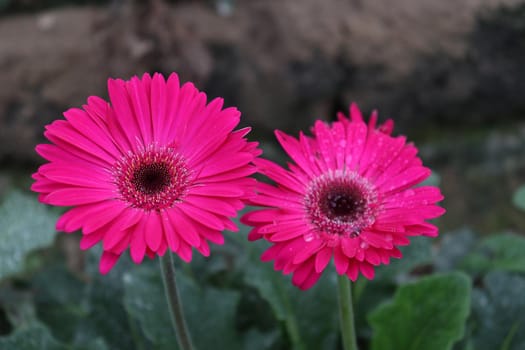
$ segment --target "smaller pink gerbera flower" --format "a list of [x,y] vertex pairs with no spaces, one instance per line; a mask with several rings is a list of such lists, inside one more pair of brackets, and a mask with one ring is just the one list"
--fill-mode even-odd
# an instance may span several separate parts
[[354,282],[360,273],[369,279],[374,278],[374,266],[389,263],[390,258],[401,258],[401,251],[396,247],[410,244],[409,237],[419,235],[434,237],[438,235],[437,227],[425,221],[440,216],[446,211],[435,204],[444,198],[437,187],[414,187],[430,175],[430,170],[423,166],[417,155],[417,148],[407,143],[405,137],[392,137],[393,123],[391,119],[376,129],[377,114],[373,113],[368,124],[364,122],[359,110],[354,103],[350,108],[350,120],[340,113],[336,122],[329,124],[318,120],[313,127],[314,138],[301,133],[298,140],[276,130],[277,139],[294,162],[287,170],[266,159],[257,159],[255,163],[260,173],[275,181],[276,186],[259,182],[257,197],[251,200],[252,204],[268,208],[247,213],[241,218],[241,222],[254,227],[249,234],[249,240],[267,239],[273,245],[261,255],[263,261],[274,261],[274,268],[286,274],[293,273],[292,283],[302,289],[307,289],[313,286],[333,257],[337,274],[345,274]]
[[102,241],[103,252],[100,263],[100,273],[107,273],[114,265],[123,252],[129,249],[132,260],[139,264],[145,256],[163,255],[168,248],[187,262],[191,261],[193,247],[207,257],[210,252],[208,241],[221,245],[224,241],[221,231],[225,229],[236,230],[236,226],[231,220],[244,205],[244,201],[254,195],[255,180],[248,177],[256,171],[251,161],[260,154],[256,143],[247,141],[245,137],[249,129],[234,130],[240,120],[240,112],[234,108],[223,109],[223,99],[215,99],[207,104],[206,95],[189,82],[181,86],[177,74],[172,74],[166,81],[161,74],[144,74],[142,79],[135,77],[128,81],[109,79],[108,84],[110,103],[92,95],[82,109],[70,109],[64,113],[65,119],[56,121],[46,127],[45,136],[53,143],[37,145],[36,151],[49,162],[41,166],[33,176],[36,180],[31,189],[40,193],[39,200],[47,204],[71,207],[57,222],[57,230],[71,232],[81,229],[83,234],[80,244],[81,249],[87,249]]

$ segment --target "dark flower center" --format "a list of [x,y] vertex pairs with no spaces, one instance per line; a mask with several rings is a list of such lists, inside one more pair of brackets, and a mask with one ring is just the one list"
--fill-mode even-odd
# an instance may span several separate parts
[[136,190],[149,195],[161,192],[170,184],[171,178],[170,169],[166,163],[154,163],[150,164],[145,164],[137,169],[135,171],[131,179],[131,183],[134,185]]
[[364,212],[366,203],[362,195],[359,191],[359,189],[353,188],[342,188],[326,194],[324,209],[326,215],[332,218],[346,219],[350,217],[354,217],[360,215]]
[[353,172],[345,172],[338,170],[336,171],[331,171],[313,180],[308,187],[305,199],[305,209],[310,221],[316,230],[331,235],[337,235],[347,237],[356,237],[361,231],[374,223],[378,208],[378,201],[376,192],[371,184],[364,178]]
[[190,175],[183,158],[171,148],[156,148],[152,146],[140,152],[128,154],[117,163],[114,168],[115,183],[123,200],[127,201],[132,207],[148,210],[159,210],[171,207],[182,199],[190,182]]

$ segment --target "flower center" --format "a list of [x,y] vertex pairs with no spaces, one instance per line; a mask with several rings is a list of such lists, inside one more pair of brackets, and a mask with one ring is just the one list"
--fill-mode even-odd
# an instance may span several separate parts
[[368,181],[354,172],[346,172],[337,170],[327,172],[310,182],[305,199],[305,210],[310,221],[316,230],[331,235],[336,235],[346,237],[357,237],[363,229],[372,225],[375,221],[379,205],[376,191]]
[[137,191],[150,195],[161,192],[171,183],[171,177],[170,170],[167,163],[163,162],[157,163],[145,164],[136,169],[132,175],[131,182]]
[[122,199],[128,202],[133,207],[148,210],[160,210],[166,208],[172,207],[175,203],[180,202],[185,193],[190,181],[189,171],[183,158],[171,148],[156,148],[153,145],[140,152],[134,153],[130,153],[117,162],[113,170],[115,181]]
[[360,193],[358,188],[351,187],[347,188],[342,187],[337,189],[335,188],[325,193],[325,198],[321,200],[322,210],[325,215],[329,218],[349,221],[349,217],[356,217],[363,214],[366,205],[365,201],[362,197],[362,193]]

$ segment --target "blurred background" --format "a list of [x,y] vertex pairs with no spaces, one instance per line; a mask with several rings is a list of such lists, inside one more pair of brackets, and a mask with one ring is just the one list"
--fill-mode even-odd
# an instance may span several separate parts
[[[31,182],[30,175],[42,161],[34,151],[35,144],[43,142],[44,125],[58,118],[66,108],[82,105],[90,94],[107,98],[106,83],[108,77],[127,79],[145,72],[178,73],[183,81],[192,81],[210,97],[223,96],[227,105],[239,107],[243,116],[243,125],[252,125],[251,139],[260,139],[267,157],[279,158],[272,130],[277,128],[294,135],[309,128],[315,119],[333,120],[337,111],[346,111],[353,100],[367,114],[377,108],[381,121],[392,117],[396,123],[395,134],[404,134],[419,147],[423,162],[435,171],[434,182],[439,183],[446,198],[442,205],[449,211],[439,222],[442,233],[468,227],[483,235],[504,231],[525,232],[525,214],[513,205],[512,198],[525,179],[525,0],[473,0],[451,1],[417,0],[165,0],[0,0],[0,198],[14,188],[27,190]],[[65,249],[70,270],[81,270],[85,260],[78,258],[78,237],[67,236],[55,243]],[[0,307],[0,331],[5,322]]]
[[346,111],[350,102],[355,101],[366,112],[377,109],[382,120],[393,118],[396,123],[395,132],[406,135],[420,147],[422,159],[440,175],[448,212],[442,223],[444,229],[468,225],[487,233],[502,226],[513,228],[525,227],[525,217],[513,208],[509,199],[512,193],[525,179],[525,14],[525,2],[517,0],[478,0],[460,1],[398,0],[393,4],[387,0],[303,0],[299,1],[245,0],[117,0],[111,1],[77,0],[0,0],[0,165],[4,171],[15,168],[26,172],[35,170],[40,160],[34,151],[35,144],[43,141],[43,126],[60,117],[65,108],[82,105],[90,94],[106,97],[107,77],[127,78],[145,72],[178,72],[183,80],[194,82],[211,97],[223,96],[227,105],[237,106],[243,114],[243,124],[253,126],[252,137],[265,140],[268,157],[275,146],[272,130],[277,128],[296,135],[299,130],[307,130],[316,118],[333,119],[337,111]]

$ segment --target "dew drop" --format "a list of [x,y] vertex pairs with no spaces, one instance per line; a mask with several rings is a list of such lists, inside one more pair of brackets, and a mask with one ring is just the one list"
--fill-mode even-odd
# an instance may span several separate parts
[[412,196],[416,193],[415,192],[413,189],[409,189],[407,190],[403,193],[403,197],[406,197],[404,198]]
[[305,242],[309,242],[314,241],[312,240],[316,237],[315,236],[313,232],[309,232],[305,234],[304,237]]

